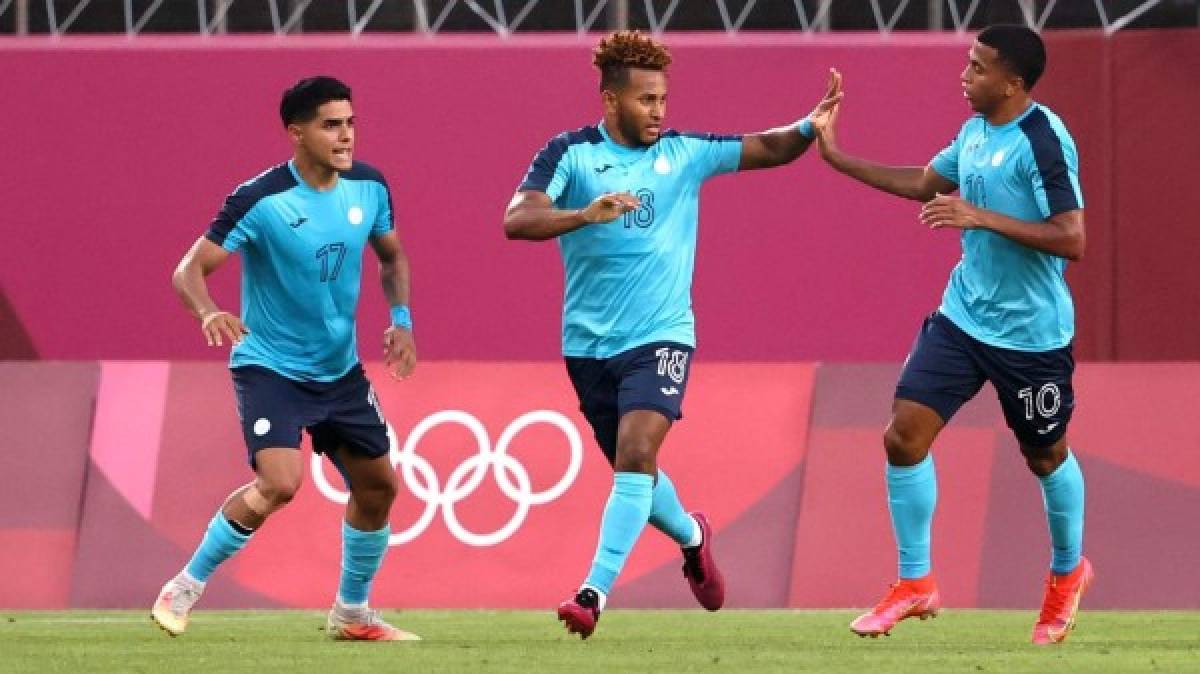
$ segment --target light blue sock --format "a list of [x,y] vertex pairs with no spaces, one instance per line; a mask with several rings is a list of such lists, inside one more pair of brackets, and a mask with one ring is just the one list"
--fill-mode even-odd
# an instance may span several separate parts
[[614,485],[604,511],[596,554],[585,584],[593,587],[606,594],[610,592],[620,571],[649,518],[653,499],[653,477],[642,473],[618,472],[614,476]]
[[1085,486],[1081,468],[1070,450],[1065,461],[1050,475],[1040,478],[1048,524],[1052,542],[1052,560],[1051,569],[1054,574],[1066,574],[1074,570],[1080,561],[1082,546],[1085,498]]
[[185,569],[188,575],[200,582],[206,582],[218,566],[244,547],[252,534],[242,534],[235,530],[222,512],[218,511],[212,519],[200,544]]
[[930,556],[931,525],[937,499],[936,474],[931,453],[923,461],[913,466],[899,466],[887,465],[886,473],[889,509],[898,550],[899,577],[903,579],[916,579],[928,575],[931,569]]
[[390,525],[385,525],[382,529],[366,532],[357,530],[343,520],[342,529],[343,542],[342,549],[342,568],[338,590],[338,599],[342,604],[353,605],[366,604],[372,582],[389,547]]
[[671,538],[682,547],[691,543],[696,536],[698,524],[686,511],[680,501],[673,483],[664,471],[659,470],[657,480],[653,488],[651,508],[648,521],[653,526]]

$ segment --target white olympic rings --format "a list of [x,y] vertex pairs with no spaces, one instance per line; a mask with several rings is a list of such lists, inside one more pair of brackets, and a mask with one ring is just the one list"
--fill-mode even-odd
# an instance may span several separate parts
[[[570,487],[580,472],[583,456],[583,441],[574,424],[560,412],[542,409],[528,412],[518,417],[505,428],[493,448],[486,427],[473,415],[463,410],[443,410],[426,417],[413,428],[401,450],[393,428],[387,424],[391,464],[399,467],[404,486],[418,499],[424,501],[425,508],[414,524],[402,531],[391,533],[390,546],[410,543],[427,529],[440,508],[447,528],[456,539],[467,545],[479,547],[496,545],[511,537],[523,523],[531,507],[544,504],[559,498]],[[544,490],[534,493],[528,471],[507,451],[515,436],[527,427],[537,423],[546,423],[558,428],[566,438],[570,455],[566,471],[556,484]],[[478,454],[466,459],[451,472],[443,491],[435,470],[428,460],[416,453],[416,447],[427,432],[444,423],[460,424],[474,436],[478,449]],[[510,520],[494,532],[481,534],[467,529],[458,519],[454,506],[468,497],[482,484],[490,468],[500,490],[517,505]],[[314,484],[324,496],[335,503],[346,504],[350,494],[332,485],[325,476],[320,455],[313,453],[311,468]]]

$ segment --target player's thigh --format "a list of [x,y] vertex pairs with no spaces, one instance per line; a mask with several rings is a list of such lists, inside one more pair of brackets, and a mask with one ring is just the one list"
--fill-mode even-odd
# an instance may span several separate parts
[[241,428],[248,452],[249,463],[258,472],[257,453],[269,448],[289,448],[298,451],[301,440],[301,430],[305,422],[305,398],[294,382],[268,369],[254,366],[237,367],[231,370]]
[[581,412],[592,428],[596,442],[611,465],[615,462],[616,454],[619,417],[617,402],[618,382],[607,369],[605,359],[566,357],[565,362],[568,375],[577,394]]
[[1064,437],[1075,407],[1073,384],[1074,362],[1072,346],[1043,352],[1026,352],[995,348],[988,348],[985,360],[989,379],[996,391],[1008,425],[1021,445],[1033,454],[1056,445]]
[[385,417],[376,395],[360,366],[356,366],[351,372],[319,393],[320,399],[313,402],[324,411],[320,421],[309,426],[308,430],[312,438],[314,451],[329,456],[352,490],[356,487],[355,474],[361,480],[373,484],[378,479],[385,464],[390,467],[389,455],[391,446]]
[[[986,375],[973,354],[973,339],[937,311],[926,318],[903,367],[895,392],[896,401],[911,401],[931,410],[945,423],[949,422],[959,408],[977,394],[986,380]],[[915,407],[911,416],[915,424],[923,417]]]
[[671,342],[656,342],[629,350],[612,359],[610,367],[618,380],[617,399],[618,413],[621,418],[636,410],[657,412],[670,423],[684,418],[682,408],[690,373],[693,348],[683,344]]

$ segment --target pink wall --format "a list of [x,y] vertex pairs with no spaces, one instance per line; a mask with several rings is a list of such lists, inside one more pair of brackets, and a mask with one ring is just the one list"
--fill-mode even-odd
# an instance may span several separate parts
[[[168,274],[232,187],[288,153],[275,112],[281,90],[301,76],[325,71],[354,85],[360,122],[360,157],[381,167],[393,183],[401,232],[414,262],[415,312],[424,357],[478,359],[544,359],[556,355],[562,272],[554,246],[503,241],[500,215],[534,151],[557,131],[597,121],[596,82],[587,60],[592,38],[531,37],[523,39],[375,37],[361,40],[316,37],[280,42],[266,38],[108,40],[0,41],[0,87],[15,116],[0,174],[6,207],[0,211],[0,355],[57,359],[213,358],[169,288]],[[718,179],[705,191],[695,296],[703,356],[712,359],[896,360],[902,357],[923,314],[935,307],[958,251],[953,233],[925,231],[915,220],[918,206],[862,188],[806,157],[790,168]],[[1189,304],[1198,285],[1194,264],[1200,242],[1187,218],[1200,207],[1200,192],[1184,185],[1200,168],[1200,134],[1181,134],[1197,96],[1188,79],[1200,63],[1197,32],[1155,32],[1104,38],[1091,34],[1052,34],[1050,72],[1037,93],[1064,115],[1080,146],[1091,243],[1087,259],[1070,272],[1079,298],[1080,358],[1200,359],[1200,313],[1174,311]],[[723,36],[670,36],[675,55],[669,123],[677,128],[720,131],[758,130],[805,115],[822,91],[828,66],[838,66],[847,78],[841,140],[848,149],[887,162],[922,164],[950,138],[968,113],[956,84],[968,42],[955,36],[834,37],[756,36],[733,39]],[[372,355],[386,316],[373,276],[368,273],[361,316],[364,354]],[[230,268],[214,279],[216,296],[228,307],[236,302],[237,274]]]
[[[249,475],[227,370],[220,363],[0,363],[0,397],[16,403],[0,407],[0,425],[11,438],[28,425],[40,429],[36,451],[14,445],[0,455],[0,608],[144,607],[163,581],[184,565],[218,504]],[[595,546],[595,527],[612,480],[558,363],[428,362],[417,378],[391,384],[377,363],[367,366],[396,437],[400,491],[391,519],[395,540],[373,596],[380,607],[553,607],[585,571]],[[840,607],[868,605],[896,571],[885,497],[880,432],[891,400],[897,365],[855,365],[700,363],[692,374],[684,421],[671,433],[660,459],[687,505],[711,517],[731,607]],[[1191,420],[1200,388],[1200,365],[1086,365],[1078,371],[1079,408],[1069,431],[1089,486],[1085,548],[1100,574],[1087,608],[1198,608],[1200,577],[1192,571],[1200,543],[1191,532],[1200,501],[1200,430]],[[939,475],[939,507],[933,534],[933,560],[948,606],[1035,608],[1050,555],[1040,490],[1025,466],[990,392],[964,408],[934,446]],[[340,506],[318,485],[317,474],[340,490],[342,484],[328,464],[317,463],[294,501],[212,580],[205,607],[323,606],[336,587]],[[694,607],[679,571],[678,548],[649,528],[622,573],[613,600],[623,607]],[[487,461],[501,451],[513,462]],[[479,424],[477,437],[461,423]]]

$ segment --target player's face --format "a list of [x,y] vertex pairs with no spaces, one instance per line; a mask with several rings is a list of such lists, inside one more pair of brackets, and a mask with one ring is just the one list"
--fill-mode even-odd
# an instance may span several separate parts
[[305,153],[314,164],[336,171],[345,171],[351,169],[355,135],[352,105],[348,100],[326,102],[320,106],[314,118],[308,122],[290,125],[289,130],[298,151]]
[[999,58],[998,52],[995,48],[975,42],[969,52],[969,62],[961,76],[964,95],[973,110],[986,116],[1019,90],[1020,78],[1015,76]]
[[667,81],[665,73],[653,70],[629,69],[627,83],[614,92],[606,92],[606,103],[615,114],[622,137],[646,146],[651,145],[658,140],[665,115],[667,95]]

